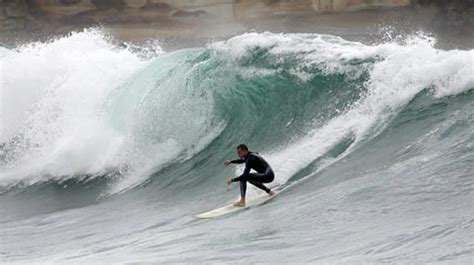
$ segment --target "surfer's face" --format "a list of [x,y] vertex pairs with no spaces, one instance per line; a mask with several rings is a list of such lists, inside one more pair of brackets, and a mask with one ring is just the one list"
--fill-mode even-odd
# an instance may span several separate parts
[[240,149],[241,148],[237,149],[237,153],[240,158],[243,158],[247,156],[248,152],[248,150]]

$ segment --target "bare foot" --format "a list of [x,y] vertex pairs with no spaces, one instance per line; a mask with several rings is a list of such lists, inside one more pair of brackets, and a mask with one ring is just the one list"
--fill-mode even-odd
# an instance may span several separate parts
[[241,207],[245,207],[245,200],[240,200],[240,201],[233,204],[234,206]]
[[272,191],[269,191],[268,194],[270,196],[272,196],[276,194]]

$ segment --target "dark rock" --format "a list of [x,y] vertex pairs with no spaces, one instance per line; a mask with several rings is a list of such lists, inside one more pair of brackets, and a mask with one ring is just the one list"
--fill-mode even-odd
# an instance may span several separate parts
[[7,31],[15,31],[24,29],[26,25],[26,19],[24,18],[9,18],[11,19],[1,20],[0,21],[0,30]]
[[201,15],[205,15],[208,13],[202,10],[192,11],[191,12],[180,10],[173,13],[172,12],[172,16],[179,17],[189,17],[191,16],[196,17]]
[[140,8],[143,9],[158,9],[166,11],[172,10],[171,6],[169,4],[165,3],[148,3],[144,6]]
[[92,3],[96,6],[98,10],[106,10],[111,9],[122,10],[124,7],[123,2],[120,0],[91,0]]
[[73,5],[77,4],[81,2],[81,0],[61,0],[59,1],[61,4],[68,5]]
[[8,17],[24,17],[28,15],[28,10],[26,5],[24,1],[22,0],[11,1],[7,1],[3,0],[4,6],[4,12],[7,18]]
[[5,14],[2,6],[0,6],[0,20],[6,19],[6,15]]

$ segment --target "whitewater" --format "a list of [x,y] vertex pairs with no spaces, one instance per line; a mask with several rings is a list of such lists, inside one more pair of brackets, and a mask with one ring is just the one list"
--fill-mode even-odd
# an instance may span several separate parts
[[[44,42],[24,44],[14,48],[0,48],[0,263],[123,263],[142,262],[225,263],[239,262],[300,263],[473,263],[474,100],[474,50],[443,50],[436,47],[436,40],[421,33],[371,45],[322,34],[252,32],[209,43],[202,47],[166,51],[155,41],[140,46],[117,42],[99,29],[88,29]],[[235,147],[242,142],[267,159],[277,175],[271,186],[283,185],[287,187],[279,196],[263,205],[215,220],[198,220],[193,215],[238,200],[238,185],[227,187],[224,181],[241,173],[242,167],[224,167],[222,161],[235,158]],[[259,190],[249,186],[248,194],[260,194]]]

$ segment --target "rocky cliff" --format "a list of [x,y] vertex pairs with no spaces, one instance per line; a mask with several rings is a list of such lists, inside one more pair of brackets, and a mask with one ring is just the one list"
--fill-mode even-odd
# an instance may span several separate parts
[[26,28],[27,22],[29,15],[28,9],[25,1],[16,1],[0,0],[0,31],[16,30]]
[[0,0],[0,30],[20,30],[30,26],[48,26],[73,25],[110,24],[125,23],[129,24],[146,23],[159,21],[164,22],[169,19],[179,17],[211,17],[226,20],[234,20],[251,19],[289,14],[311,13],[346,12],[378,8],[391,8],[409,5],[411,0]]
[[474,34],[473,20],[474,14],[474,0],[0,0],[0,44],[22,42],[64,33],[96,25],[106,27],[112,34],[120,39],[138,41],[150,39],[172,39],[176,45],[180,39],[191,45],[200,39],[200,43],[217,38],[223,38],[251,30],[266,30],[278,32],[315,32],[348,36],[355,35],[370,35],[377,31],[380,26],[399,27],[402,31],[420,29],[430,31],[443,31],[449,35],[445,39],[450,40],[454,37],[461,37],[463,42],[471,42]]

